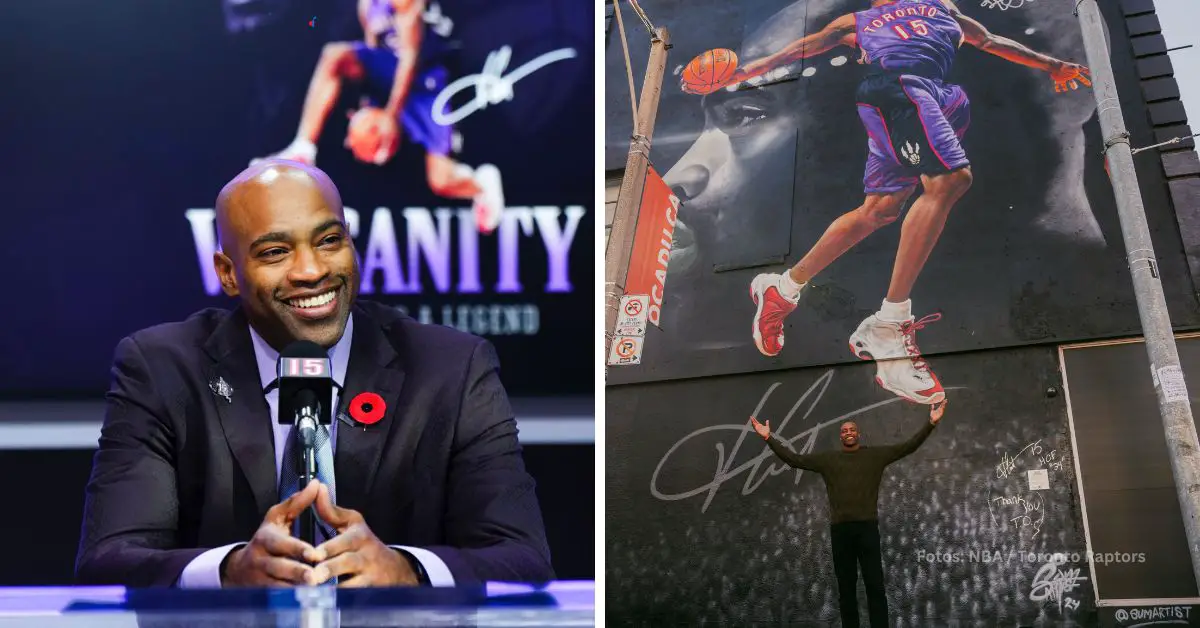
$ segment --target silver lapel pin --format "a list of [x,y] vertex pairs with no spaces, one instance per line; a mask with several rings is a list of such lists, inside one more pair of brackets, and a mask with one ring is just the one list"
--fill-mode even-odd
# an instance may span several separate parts
[[217,377],[216,379],[209,382],[210,389],[217,395],[224,397],[227,403],[231,403],[231,396],[234,389],[221,377]]

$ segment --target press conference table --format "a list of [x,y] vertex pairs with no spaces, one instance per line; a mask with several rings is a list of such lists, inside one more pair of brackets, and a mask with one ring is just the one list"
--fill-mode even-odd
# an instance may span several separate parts
[[0,588],[0,628],[31,625],[36,628],[190,626],[302,626],[306,628],[369,626],[594,626],[594,583],[590,581],[560,581],[541,586],[489,582],[486,586],[451,588],[339,589],[332,586],[290,589],[194,590],[164,589],[127,589],[123,587],[64,587]]

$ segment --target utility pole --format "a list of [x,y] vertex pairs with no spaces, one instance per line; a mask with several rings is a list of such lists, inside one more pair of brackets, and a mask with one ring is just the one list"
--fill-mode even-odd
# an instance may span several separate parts
[[1142,329],[1153,375],[1173,473],[1196,582],[1200,585],[1200,448],[1163,291],[1134,166],[1132,152],[1109,60],[1101,15],[1096,0],[1079,0],[1077,10],[1092,78],[1099,119],[1129,267],[1131,272]]
[[605,256],[605,338],[603,358],[607,363],[620,301],[624,291],[649,160],[649,154],[670,43],[667,27],[658,27],[651,41],[651,50],[645,75],[628,157],[616,206]]

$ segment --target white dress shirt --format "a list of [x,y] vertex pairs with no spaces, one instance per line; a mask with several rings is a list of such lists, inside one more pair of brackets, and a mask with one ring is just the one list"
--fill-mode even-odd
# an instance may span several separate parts
[[[220,565],[231,551],[245,543],[235,543],[203,552],[186,566],[179,579],[179,586],[183,588],[220,588]],[[339,408],[340,388],[344,383],[349,360],[354,317],[350,316],[341,339],[328,353],[331,362],[332,376],[337,385],[334,389],[333,409]],[[406,546],[390,546],[403,550],[420,562],[432,586],[454,586],[454,580],[450,570],[436,554],[425,549]],[[274,440],[276,487],[279,483],[283,456],[293,425],[278,423],[278,388],[274,387],[266,396],[271,416]],[[250,326],[250,332],[263,390],[275,379],[279,353],[272,348]],[[336,417],[330,426],[330,443],[336,452],[336,438],[338,422]]]

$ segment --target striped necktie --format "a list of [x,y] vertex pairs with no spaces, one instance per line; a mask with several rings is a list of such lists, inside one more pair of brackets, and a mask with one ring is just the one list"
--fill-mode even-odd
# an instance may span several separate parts
[[[300,490],[301,473],[303,469],[303,449],[300,445],[295,425],[287,439],[287,443],[281,465],[279,495],[280,503]],[[334,462],[330,432],[327,425],[317,425],[315,440],[316,470],[317,479],[328,488],[331,500],[336,504],[336,486],[334,474]],[[318,545],[334,537],[337,533],[317,516],[314,542]],[[299,519],[294,523],[293,535],[299,537]]]

